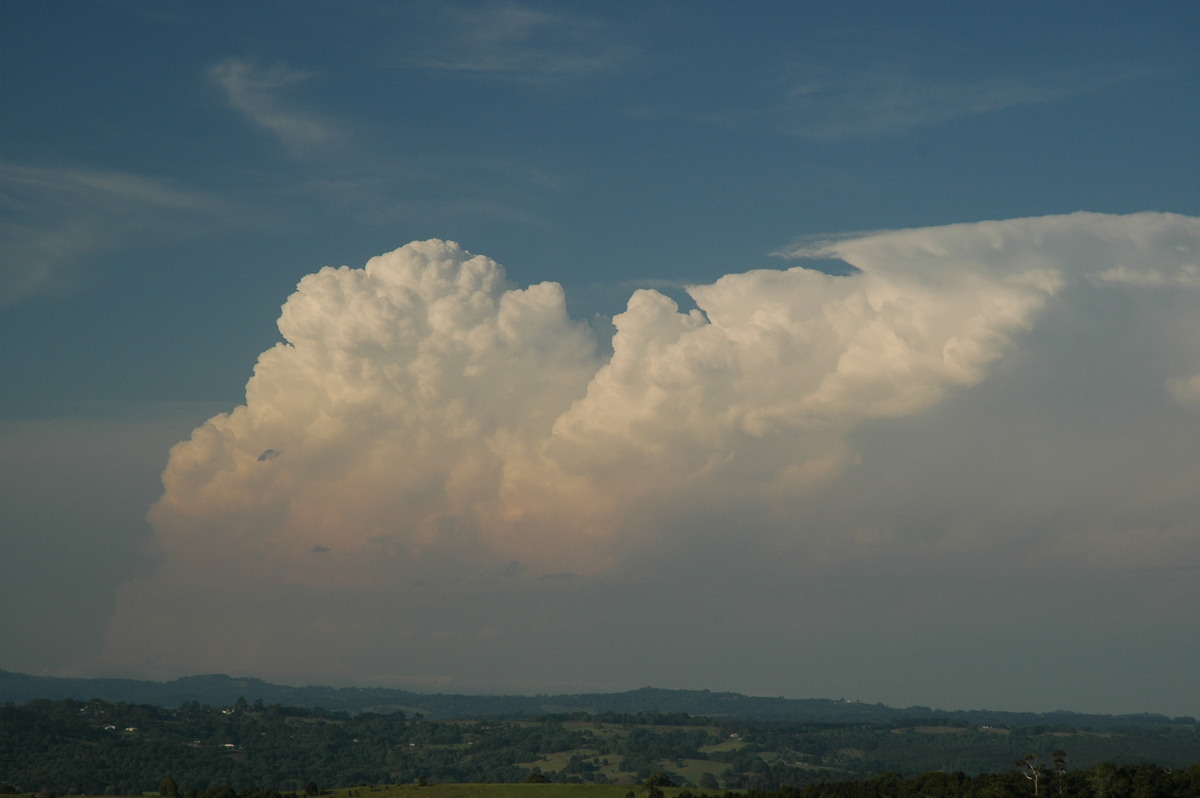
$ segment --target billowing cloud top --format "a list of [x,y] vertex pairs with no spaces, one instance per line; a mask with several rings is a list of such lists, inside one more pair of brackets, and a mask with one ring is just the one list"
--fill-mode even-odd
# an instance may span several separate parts
[[[326,595],[312,623],[347,634],[362,604],[345,596],[370,595],[372,630],[412,628],[414,610],[394,603],[425,588],[477,590],[483,576],[574,574],[598,579],[728,533],[695,524],[697,513],[740,517],[739,533],[752,548],[756,537],[797,537],[809,562],[849,561],[891,534],[878,528],[865,535],[866,516],[834,522],[822,500],[864,457],[857,437],[865,429],[923,415],[986,379],[1005,355],[1039,346],[1043,318],[1092,325],[1106,295],[1165,291],[1196,298],[1200,219],[1152,213],[1125,216],[1082,214],[876,233],[795,246],[790,256],[843,259],[856,271],[836,277],[803,266],[730,275],[687,290],[696,307],[685,310],[656,290],[637,291],[614,321],[611,358],[603,359],[588,327],[568,318],[560,285],[510,286],[499,264],[444,241],[415,242],[369,261],[364,268],[327,268],[304,278],[284,306],[278,327],[286,341],[261,355],[241,407],[211,419],[171,451],[161,500],[149,512],[161,558],[157,571],[125,587],[110,633],[110,659],[146,662],[146,626],[159,627],[173,649],[161,662],[230,668],[230,659],[263,673],[296,651],[266,609],[311,588]],[[1183,335],[1144,390],[1191,414],[1200,376],[1200,339]],[[212,578],[243,607],[218,623],[216,603],[194,602]],[[162,607],[194,619],[180,635]],[[1136,302],[1123,310],[1144,315],[1151,304]],[[809,523],[818,505],[826,515],[821,524]]]
[[[517,512],[502,502],[506,468],[532,455],[537,442],[548,435],[556,417],[581,396],[596,367],[595,344],[586,328],[566,318],[561,287],[547,283],[520,290],[506,285],[502,269],[493,261],[466,253],[457,244],[427,240],[373,259],[363,269],[327,268],[305,278],[283,308],[279,328],[286,340],[261,356],[247,388],[247,404],[211,420],[173,451],[164,479],[166,492],[152,513],[153,524],[180,547],[201,539],[204,552],[221,559],[235,549],[242,560],[305,580],[316,577],[308,551],[325,545],[360,576],[395,561],[400,566],[447,547],[461,553],[487,543],[498,514]],[[213,550],[214,538],[225,539],[231,549]]]

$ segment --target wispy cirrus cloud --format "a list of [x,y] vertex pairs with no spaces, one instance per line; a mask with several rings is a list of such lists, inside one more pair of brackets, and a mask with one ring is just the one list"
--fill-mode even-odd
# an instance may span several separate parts
[[586,16],[532,8],[518,3],[487,3],[476,6],[447,9],[440,21],[444,34],[431,39],[437,44],[418,49],[406,59],[407,65],[430,71],[512,80],[540,81],[576,78],[613,69],[626,62],[633,54],[632,48],[614,38],[610,23]]
[[315,112],[302,107],[288,96],[292,90],[314,78],[316,73],[296,69],[284,63],[263,66],[249,59],[232,57],[212,65],[208,71],[208,78],[223,91],[230,106],[245,116],[249,122],[275,136],[292,154],[299,154],[337,139],[341,133],[337,124]]
[[1125,68],[1079,70],[1023,74],[999,74],[970,78],[927,74],[889,64],[834,68],[804,64],[784,68],[761,82],[759,99],[753,101],[737,100],[700,109],[687,110],[671,104],[631,107],[628,113],[644,117],[674,116],[736,129],[752,128],[773,130],[781,134],[816,141],[866,141],[902,135],[961,119],[982,116],[1030,106],[1051,104],[1099,93],[1152,75],[1152,70]]
[[916,129],[937,125],[958,118],[989,114],[1012,108],[1049,103],[1092,93],[1139,76],[1115,72],[1072,72],[1026,75],[999,75],[969,80],[923,75],[882,67],[846,74],[832,74],[825,70],[805,69],[791,82],[775,113],[783,130],[809,139],[867,139],[907,133]]
[[133,235],[151,226],[167,225],[180,214],[214,214],[220,211],[220,202],[210,196],[163,181],[129,173],[60,167],[38,167],[0,161],[0,306],[13,305],[33,295],[67,290],[78,281],[82,262],[91,254],[124,244]]

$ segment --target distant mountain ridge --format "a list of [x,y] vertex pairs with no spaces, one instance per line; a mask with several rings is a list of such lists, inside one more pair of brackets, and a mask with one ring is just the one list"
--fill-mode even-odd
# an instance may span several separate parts
[[420,713],[434,720],[471,717],[586,713],[591,714],[652,712],[810,723],[891,723],[904,720],[934,720],[1017,727],[1059,725],[1100,730],[1133,726],[1197,725],[1196,719],[1188,717],[1169,718],[1160,714],[1104,715],[1060,711],[1040,713],[981,710],[943,710],[920,706],[900,708],[842,700],[747,696],[739,693],[668,689],[647,687],[625,692],[523,696],[504,695],[422,694],[400,689],[277,685],[255,678],[217,674],[188,676],[165,682],[132,679],[43,677],[0,670],[0,701],[21,704],[36,699],[91,699],[174,708],[189,700],[216,707],[233,705],[240,697],[250,702],[353,712],[393,712]]

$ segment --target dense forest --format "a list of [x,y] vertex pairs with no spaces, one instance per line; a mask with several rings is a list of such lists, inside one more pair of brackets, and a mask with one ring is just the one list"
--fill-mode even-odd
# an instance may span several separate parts
[[120,702],[36,699],[24,704],[0,704],[0,791],[117,794],[155,792],[168,777],[181,793],[213,789],[297,791],[383,783],[520,782],[532,777],[557,782],[641,784],[658,774],[667,782],[690,789],[766,791],[822,785],[824,791],[795,793],[806,796],[876,795],[868,792],[838,792],[883,779],[982,780],[990,787],[1028,778],[1042,780],[1046,796],[1094,795],[1080,790],[1108,772],[1114,784],[1159,779],[1192,779],[1200,761],[1200,732],[1194,724],[1134,724],[1124,729],[1097,731],[1064,726],[994,727],[940,719],[869,724],[810,723],[700,718],[681,713],[577,713],[523,717],[430,720],[417,713],[353,713],[239,701],[230,706],[212,707],[188,700],[174,709]]

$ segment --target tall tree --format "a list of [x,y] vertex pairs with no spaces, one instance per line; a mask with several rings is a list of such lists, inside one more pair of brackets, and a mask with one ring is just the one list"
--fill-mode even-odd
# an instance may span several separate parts
[[1039,796],[1039,790],[1040,780],[1044,772],[1044,769],[1041,764],[1039,755],[1032,753],[1014,763],[1014,767],[1018,769],[1026,779],[1032,782],[1034,796]]

